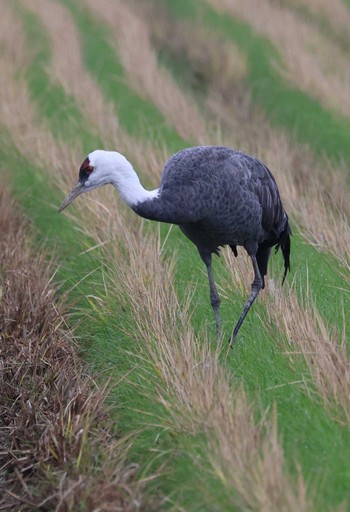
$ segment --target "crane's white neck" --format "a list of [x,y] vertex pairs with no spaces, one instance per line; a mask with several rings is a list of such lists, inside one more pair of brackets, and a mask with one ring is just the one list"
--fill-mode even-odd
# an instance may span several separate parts
[[[140,182],[139,178],[130,162],[121,154],[117,152],[110,151],[97,150],[89,154],[89,159],[90,163],[95,169],[87,181],[91,182],[90,186],[94,188],[110,183],[118,189],[121,197],[128,205],[132,207],[149,199],[152,199],[158,196],[159,189],[149,191],[144,188]],[[89,186],[87,182],[85,186]]]
[[141,183],[138,176],[130,162],[122,155],[118,153],[118,165],[112,175],[112,183],[119,192],[122,199],[131,207],[136,205],[149,199],[152,199],[158,195],[158,189],[149,191],[144,188]]

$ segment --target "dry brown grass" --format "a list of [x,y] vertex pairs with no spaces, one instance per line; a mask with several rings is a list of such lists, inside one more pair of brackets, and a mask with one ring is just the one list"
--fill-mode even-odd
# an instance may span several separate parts
[[292,8],[301,7],[307,10],[311,14],[317,18],[325,21],[332,27],[334,34],[342,34],[349,41],[350,12],[342,0],[333,0],[330,2],[326,0],[274,0],[275,2],[284,4]]
[[1,265],[0,270],[0,338],[1,342],[0,363],[0,413],[1,417],[0,440],[0,510],[91,510],[149,510],[150,503],[145,501],[142,482],[134,479],[138,466],[126,463],[128,443],[116,439],[105,411],[106,388],[99,388],[87,374],[76,354],[74,338],[65,321],[66,306],[56,300],[56,291],[53,284],[54,262],[48,264],[43,252],[34,254],[26,239],[27,224],[19,217],[17,207],[2,188],[0,194]]
[[[120,130],[117,115],[113,106],[105,100],[100,89],[83,65],[78,33],[68,10],[53,0],[30,0],[24,4],[36,13],[49,33],[52,41],[52,49],[53,53],[49,71],[50,78],[53,84],[57,83],[61,84],[67,94],[75,97],[82,108],[82,112],[92,129],[97,129],[98,133],[104,142],[104,146],[110,149],[116,149],[127,154],[133,155],[135,146],[140,149],[135,154],[134,161],[147,175],[150,182],[156,184],[159,179],[159,171],[166,158],[165,148],[159,148],[155,149],[151,142],[136,140],[131,136]],[[67,161],[71,162],[70,169],[77,169],[83,154],[76,142],[74,147],[68,149]],[[66,172],[61,174],[67,178],[66,185],[70,186],[74,177]],[[28,102],[23,109],[23,113],[27,113],[34,108]],[[48,147],[54,148],[58,143],[50,140]],[[56,165],[60,166],[60,159],[56,158]],[[46,151],[41,158],[47,158],[48,152]],[[24,97],[26,92],[22,91],[20,97]],[[31,118],[35,118],[35,114],[31,112]],[[5,22],[8,28],[11,24]],[[23,45],[21,51],[25,54]],[[36,141],[41,137],[35,137]]]
[[[22,3],[26,8],[32,10],[40,19],[44,27],[50,35],[53,55],[51,67],[49,75],[53,83],[58,83],[69,93],[76,97],[87,118],[91,131],[98,126],[99,132],[106,141],[117,141],[118,125],[117,113],[112,103],[107,103],[103,97],[101,91],[83,65],[79,36],[73,21],[66,8],[53,0],[26,0]],[[75,73],[70,72],[74,69]]]
[[[345,279],[349,274],[350,248],[349,207],[350,202],[346,182],[346,169],[342,168],[334,169],[330,162],[316,163],[308,150],[290,142],[284,133],[277,133],[268,126],[262,114],[252,109],[248,101],[245,108],[235,107],[242,93],[238,88],[237,98],[233,93],[229,109],[224,91],[229,89],[229,77],[223,91],[212,83],[209,76],[207,85],[209,94],[207,106],[223,124],[222,136],[225,142],[232,146],[232,139],[238,137],[248,150],[268,163],[275,175],[285,201],[287,210],[302,227],[305,237],[319,248],[331,252],[343,266]],[[280,330],[288,336],[291,324],[295,329],[296,343],[309,364],[314,383],[319,395],[333,415],[335,409],[342,419],[347,418],[348,403],[347,398],[350,393],[348,378],[340,379],[342,372],[347,374],[350,366],[343,339],[326,325],[309,300],[305,309],[299,305],[295,288],[289,290],[287,296],[281,295],[280,307],[276,307],[274,299],[265,292],[259,298],[267,303],[267,309],[274,312],[274,318],[285,319],[277,322]],[[239,259],[234,259],[230,251],[224,251],[224,258],[230,273],[230,281],[225,283],[225,293],[230,293],[239,290],[246,295],[249,291],[251,268],[250,262],[241,255]],[[182,39],[182,45],[188,44],[188,56],[192,46],[196,47],[197,38],[202,36],[193,27],[187,31],[191,36],[190,40]],[[317,346],[318,357],[310,358],[310,338]],[[205,63],[197,59],[195,63],[195,70],[200,64],[206,69],[210,68],[210,62]],[[170,43],[168,38],[166,44],[170,44],[178,57],[179,43]],[[166,35],[157,28],[158,39],[164,43]],[[172,20],[174,40],[180,33]],[[231,82],[231,90],[236,91],[235,83]],[[158,27],[163,25],[159,16]],[[206,57],[210,60],[210,52]],[[305,329],[309,330],[306,337]]]
[[22,50],[26,47],[25,37],[23,31],[21,21],[17,19],[6,0],[1,0],[0,4],[3,11],[3,15],[0,21],[1,25],[0,36],[0,41],[1,53],[7,56],[7,58],[19,71],[22,67],[26,67],[30,61],[31,57],[30,52]]
[[[184,53],[189,61],[189,67],[201,76],[202,85],[207,91],[206,108],[211,117],[221,128],[217,142],[240,148],[258,156],[269,165],[275,175],[287,209],[298,222],[310,233],[321,227],[320,219],[323,219],[322,230],[324,239],[328,233],[330,238],[334,238],[333,221],[327,222],[327,209],[331,206],[334,217],[346,218],[350,216],[350,197],[346,183],[347,170],[343,167],[336,168],[329,162],[317,162],[307,147],[293,144],[284,132],[273,130],[262,113],[253,106],[242,82],[244,74],[234,73],[234,66],[230,67],[222,66],[219,84],[215,74],[207,71],[213,70],[220,59],[216,56],[225,55],[226,47],[221,40],[210,37],[212,51],[207,51],[208,41],[200,25],[185,23],[170,19],[164,9],[159,9],[158,5],[152,9],[150,5],[144,14],[147,18],[150,30],[154,27],[153,36],[156,45],[168,48],[176,58],[183,59]],[[339,241],[348,239],[348,229],[345,223],[339,222],[340,228],[336,233],[339,237]],[[337,245],[327,247],[338,257]],[[305,207],[307,203],[311,204],[307,212]],[[241,68],[237,59],[237,69]],[[345,247],[340,242],[338,247]]]
[[[312,162],[305,151],[301,159],[300,148],[296,147],[293,153],[290,149],[290,147],[285,137],[281,136],[277,139],[274,137],[275,133],[271,133],[271,139],[268,148],[269,152],[266,153],[268,161],[273,159],[276,169],[298,169],[299,173],[294,178],[294,185],[291,181],[292,171],[289,175],[282,172],[277,178],[283,190],[288,191],[289,202],[288,207],[298,213],[299,217],[303,210],[299,208],[303,205],[306,212],[304,218],[309,219],[309,226],[312,226],[314,237],[316,237],[319,229],[329,226],[329,213],[325,207],[320,215],[320,203],[318,200],[313,202],[311,210],[310,203],[300,202],[298,199],[301,189],[305,189],[305,184],[308,184],[308,190],[315,190],[313,181],[310,175],[308,167]],[[117,232],[118,234],[125,224],[125,218],[119,214],[115,214],[112,216],[104,216],[104,227],[102,227],[100,218],[97,218],[96,223],[91,223],[91,229],[95,229],[94,237],[101,243],[105,243],[106,239],[114,239]],[[249,280],[245,276],[250,275],[250,265],[246,260],[242,259],[238,262],[240,269],[233,275],[233,280],[242,290],[246,287]],[[143,154],[142,145],[136,143],[132,140],[133,153],[133,157],[141,162],[143,159]],[[103,201],[104,207],[110,203],[109,211],[113,210],[113,204],[114,200],[112,194],[105,193]],[[266,152],[265,141],[261,141],[261,139],[255,139],[256,149],[259,153],[263,147]],[[87,207],[91,212],[102,207],[102,203],[97,202],[93,203],[89,203]],[[266,133],[266,130],[261,130],[262,124],[257,124],[256,133]],[[334,230],[331,226],[328,232],[332,232],[335,237],[339,234],[339,230]],[[159,155],[154,155],[152,160],[156,162],[160,162]],[[311,220],[316,218],[322,223],[317,225]],[[224,94],[219,94],[216,99],[222,101]],[[340,246],[335,243],[331,244],[331,249]],[[127,243],[129,244],[128,234],[124,233]],[[169,366],[169,359],[167,362],[163,361],[165,367]],[[237,269],[237,260],[235,260],[234,267],[229,267]],[[327,239],[327,229],[322,238]],[[177,356],[177,360],[182,353],[182,349]],[[176,311],[180,308],[174,306]],[[152,154],[152,148],[150,148],[150,154]],[[142,238],[142,232],[138,234]],[[119,255],[113,255],[114,259]],[[128,296],[133,297],[132,292]],[[179,393],[183,397],[183,391]],[[344,229],[348,228],[345,223]],[[346,243],[343,249],[346,250]],[[333,198],[337,195],[332,194]],[[140,244],[140,238],[137,243]],[[186,339],[190,339],[187,335]],[[309,208],[306,208],[307,203]],[[171,378],[175,381],[174,377]]]
[[[141,225],[125,215],[123,208],[115,208],[113,195],[103,190],[100,202],[95,200],[77,202],[77,220],[82,219],[82,227],[99,242],[115,241],[104,246],[111,268],[110,281],[122,287],[114,290],[109,284],[109,292],[119,298],[121,289],[125,291],[132,307],[135,323],[131,325],[129,335],[137,334],[142,352],[157,370],[159,378],[159,399],[168,412],[171,429],[194,432],[204,432],[208,438],[209,468],[206,459],[197,461],[199,471],[206,467],[221,479],[227,490],[228,500],[243,506],[254,503],[259,510],[281,510],[280,503],[286,504],[284,510],[306,510],[304,486],[295,487],[284,467],[281,449],[274,424],[265,415],[261,423],[256,423],[253,412],[255,408],[248,402],[242,390],[233,391],[230,375],[218,361],[218,356],[204,336],[195,337],[190,327],[190,319],[184,306],[179,307],[177,297],[173,288],[172,263],[161,260],[157,234],[148,234],[146,239]],[[46,129],[38,123],[33,115],[25,90],[25,85],[21,82],[16,94],[24,94],[21,100],[23,108],[28,108],[28,112],[18,114],[32,124],[32,145],[41,146],[46,140]],[[33,151],[20,129],[20,120],[16,121],[5,116],[1,121],[10,127],[20,150],[30,158]],[[53,147],[46,145],[46,154],[41,154],[36,158],[42,158],[41,166],[57,175],[57,166],[61,165],[59,161],[48,165],[57,148],[53,141]],[[73,164],[77,155],[71,150],[65,147],[65,173],[68,169],[67,161]],[[144,159],[142,144],[134,147],[136,161]],[[266,468],[274,468],[274,480],[272,483]],[[225,437],[231,440],[230,451],[223,441]],[[89,224],[85,222],[87,208],[89,212]],[[245,436],[245,443],[241,443],[243,431]],[[249,465],[245,458],[250,452]],[[6,79],[12,84],[11,74]],[[5,100],[13,101],[8,94]],[[118,267],[112,266],[118,260]],[[154,162],[159,158],[155,153]]]
[[96,17],[100,18],[111,27],[113,36],[112,44],[116,46],[131,85],[141,96],[151,100],[159,109],[169,123],[175,127],[177,131],[185,140],[203,143],[208,143],[209,139],[206,124],[195,104],[188,99],[174,81],[166,69],[159,66],[156,54],[150,43],[150,38],[148,26],[126,3],[119,0],[101,0],[98,4],[92,0],[84,0]]
[[[24,73],[32,55],[26,51],[26,44],[23,37],[24,31],[21,23],[15,16],[8,2],[1,0],[0,33],[0,66],[1,70],[0,77],[1,100],[0,104],[1,124],[8,132],[18,135],[12,138],[19,151],[24,153],[34,163],[44,162],[45,166],[61,160],[62,148],[56,144],[49,130],[44,130],[39,138],[35,128],[37,120],[35,110],[30,101],[27,87],[24,81]],[[47,159],[47,148],[50,148],[51,158]]]
[[[319,395],[334,418],[342,424],[350,425],[350,369],[349,358],[347,353],[345,332],[339,334],[335,329],[328,326],[322,317],[310,295],[309,289],[304,290],[304,300],[298,300],[294,285],[282,293],[275,287],[270,286],[272,303],[268,310],[268,314],[278,327],[286,333],[287,343],[286,354],[292,363],[300,358],[304,358],[309,368]],[[345,325],[345,311],[344,313],[344,327]]]
[[[259,423],[255,420],[256,406],[249,402],[243,389],[234,385],[230,373],[219,360],[220,346],[214,350],[204,332],[196,336],[191,328],[187,301],[179,306],[177,296],[173,287],[172,262],[164,262],[156,251],[157,241],[152,239],[138,240],[128,236],[129,259],[126,271],[118,264],[112,275],[117,275],[132,304],[134,322],[129,331],[135,334],[143,351],[147,339],[147,351],[159,378],[157,387],[159,399],[167,412],[166,428],[172,431],[193,434],[203,433],[206,437],[206,457],[200,457],[194,460],[199,474],[208,472],[221,482],[225,495],[224,500],[227,507],[239,506],[243,509],[274,511],[285,510],[311,510],[312,506],[306,495],[305,484],[301,476],[296,485],[285,470],[283,452],[278,436],[275,418],[265,414]],[[205,490],[203,500],[211,501],[210,491]],[[148,263],[145,267],[140,265],[141,259]],[[116,261],[115,257],[109,260]]]
[[347,185],[347,170],[344,166],[334,167],[330,161],[317,161],[308,149],[299,144],[293,143],[283,130],[276,131],[269,125],[265,117],[251,102],[244,85],[239,76],[235,76],[231,68],[222,67],[219,84],[215,74],[207,71],[214,69],[218,61],[218,56],[225,55],[226,47],[220,39],[210,36],[211,51],[207,51],[208,40],[201,26],[170,19],[165,10],[148,3],[146,9],[141,1],[142,14],[147,20],[156,45],[166,47],[175,58],[183,59],[185,54],[190,69],[196,74],[201,76],[202,85],[207,91],[206,107],[211,116],[221,127],[220,141],[230,146],[237,147],[257,156],[271,168],[276,178],[287,210],[292,217],[301,227],[306,239],[321,249],[326,250],[335,256],[347,272],[350,256],[349,241],[350,197]]
[[250,24],[258,33],[268,37],[275,45],[284,58],[283,65],[280,71],[294,86],[302,89],[319,100],[328,108],[334,109],[343,114],[350,116],[350,98],[348,93],[350,81],[350,70],[348,54],[336,42],[322,34],[313,26],[309,24],[296,12],[290,10],[272,0],[252,0],[248,2],[244,0],[208,0],[209,4],[221,11],[232,15]]
[[[266,289],[260,295],[259,300],[265,303],[268,316],[277,327],[279,332],[284,334],[285,348],[285,355],[289,358],[291,365],[298,367],[301,358],[305,360],[309,368],[312,379],[307,382],[300,382],[306,393],[316,393],[313,398],[321,399],[332,416],[343,425],[350,425],[350,406],[349,402],[350,392],[350,363],[348,354],[345,329],[346,325],[345,309],[343,316],[343,332],[326,323],[311,297],[308,283],[297,290],[294,282],[290,287],[287,283],[283,288],[270,277],[266,281]],[[245,297],[249,292],[249,279],[244,281],[239,276],[252,274],[251,264],[248,258],[235,259],[230,250],[224,250],[223,254],[229,273],[229,279],[224,281],[225,292],[229,294],[238,289]]]
[[[342,269],[341,273],[348,285],[350,285],[350,234],[349,217],[342,212],[335,210],[333,205],[331,205],[328,197],[315,195],[311,201],[304,201],[301,205],[300,215],[307,218],[310,214],[310,211],[314,211],[316,204],[318,215],[313,217],[313,221],[305,225],[303,229],[303,235],[306,240],[320,250],[329,252],[337,259]],[[350,286],[348,289],[350,294]]]
[[307,149],[295,144],[291,144],[283,132],[275,136],[274,132],[266,130],[263,137],[258,138],[254,141],[260,143],[257,153],[273,170],[288,212],[297,223],[304,238],[318,249],[330,253],[340,264],[345,273],[349,274],[350,248],[349,242],[350,238],[350,196],[347,184],[347,176],[345,166],[336,168],[329,161],[317,162]]
[[233,94],[237,94],[238,88],[242,97],[243,82],[247,75],[248,67],[246,56],[237,46],[206,26],[189,21],[175,20],[167,14],[166,7],[152,2],[134,0],[135,7],[147,22],[149,26],[150,37],[156,48],[166,49],[177,60],[181,60],[189,70],[186,78],[194,91],[199,91],[201,95],[208,89],[217,91],[230,102]]
[[[301,475],[295,484],[287,474],[281,475],[280,468],[284,466],[284,460],[283,451],[278,440],[276,416],[276,411],[274,410],[268,423],[263,419],[260,423],[254,423],[254,410],[247,402],[246,396],[236,393],[235,395],[219,396],[217,407],[223,406],[223,400],[230,399],[236,412],[234,416],[228,411],[224,421],[220,421],[220,429],[217,433],[217,437],[209,436],[209,456],[216,474],[220,475],[227,495],[228,509],[238,506],[239,510],[280,511],[310,511],[315,509],[307,497],[305,483]],[[244,438],[243,446],[239,453],[229,456],[230,450],[238,442],[242,443]],[[238,489],[238,496],[232,496],[231,488]],[[249,482],[243,477],[249,471]],[[237,468],[241,468],[238,473]],[[245,412],[242,416],[241,411]]]

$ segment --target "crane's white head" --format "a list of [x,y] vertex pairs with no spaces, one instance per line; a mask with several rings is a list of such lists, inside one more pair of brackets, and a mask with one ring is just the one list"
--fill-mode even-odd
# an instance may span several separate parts
[[64,200],[59,209],[59,213],[64,209],[79,195],[108,184],[113,184],[118,187],[119,181],[130,179],[134,172],[132,166],[124,156],[119,153],[113,151],[95,150],[89,154],[80,167],[78,181],[74,187]]

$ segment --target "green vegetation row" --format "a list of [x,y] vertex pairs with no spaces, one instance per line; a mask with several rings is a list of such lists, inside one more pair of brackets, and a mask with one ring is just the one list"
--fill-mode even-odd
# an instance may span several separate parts
[[289,85],[278,73],[276,63],[281,63],[281,57],[276,49],[266,38],[256,35],[250,25],[227,15],[219,13],[208,5],[205,1],[181,0],[174,2],[170,0],[157,0],[160,4],[165,4],[174,17],[197,21],[219,32],[239,46],[247,57],[249,66],[247,80],[247,85],[252,92],[253,99],[261,105],[275,125],[287,128],[300,142],[309,144],[314,150],[316,154],[326,154],[337,163],[344,161],[350,162],[350,151],[348,142],[350,135],[350,123],[349,119],[328,111],[315,99],[302,91]]
[[[325,504],[338,503],[346,493],[348,478],[347,459],[350,442],[348,433],[328,416],[321,405],[305,395],[297,386],[276,387],[282,383],[298,380],[283,355],[279,354],[277,339],[272,343],[269,333],[257,326],[257,317],[267,318],[263,306],[257,303],[254,314],[249,319],[231,362],[236,379],[243,382],[253,396],[259,389],[263,406],[278,402],[279,425],[284,441],[289,464],[293,466],[295,459],[300,461],[306,477],[314,475],[317,468],[327,467],[327,485],[322,488]],[[119,305],[115,303],[115,320],[96,314],[97,309],[87,297],[98,290],[103,297],[103,264],[97,252],[82,254],[93,242],[77,234],[72,223],[63,216],[58,216],[50,205],[59,203],[58,194],[44,184],[42,172],[33,168],[11,148],[2,148],[2,168],[11,168],[17,192],[38,230],[38,240],[45,237],[48,247],[54,248],[62,264],[58,276],[67,288],[86,277],[72,293],[81,308],[91,312],[79,326],[79,334],[83,340],[89,339],[88,360],[99,368],[108,370],[117,379],[133,368],[137,361],[137,344],[124,334],[130,321]],[[120,122],[127,131],[141,138],[148,134],[157,143],[166,144],[170,152],[187,145],[167,124],[155,107],[131,91],[125,84],[123,69],[117,56],[109,43],[107,30],[73,2],[64,0],[73,15],[81,36],[85,64],[99,84],[106,98],[116,104]],[[148,423],[147,414],[157,409],[154,396],[143,396],[136,387],[127,382],[118,386],[111,400],[122,433],[127,433],[148,424],[148,429],[140,436],[137,451],[134,456],[145,463],[155,457],[149,450],[154,447],[154,439],[159,436],[158,450],[162,452],[176,445],[183,453],[173,464],[175,472],[172,482],[166,482],[164,488],[175,493],[176,500],[184,506],[193,506],[198,496],[190,492],[191,484],[189,455],[196,452],[195,443],[187,439],[173,439]],[[28,74],[28,85],[39,112],[45,120],[49,120],[54,135],[66,136],[67,143],[78,138],[86,153],[102,143],[85,128],[84,117],[74,99],[69,97],[58,85],[53,87],[44,69],[50,58],[49,38],[37,19],[26,11],[23,17],[29,43],[45,49],[36,53]],[[308,268],[312,290],[317,299],[318,308],[330,320],[337,317],[340,281],[332,271],[333,262],[305,244],[299,237],[294,236],[293,272],[298,272],[303,281]],[[167,244],[169,251],[178,250],[177,280],[179,290],[194,282],[198,286],[192,303],[197,305],[194,324],[198,329],[211,313],[208,299],[206,277],[200,269],[201,263],[193,247],[173,230]],[[228,320],[228,331],[241,308],[242,297],[237,296],[234,306],[227,301],[223,306],[223,317]],[[252,37],[249,28],[241,24],[241,39]],[[182,485],[187,491],[181,496],[177,493]],[[213,23],[214,16],[211,12],[207,22]],[[299,133],[301,140],[306,140],[305,134]],[[270,59],[269,48],[264,50]],[[339,157],[338,148],[333,155]],[[255,68],[253,60],[249,67]],[[328,287],[324,289],[325,279]]]
[[[324,476],[324,467],[331,465],[333,478],[327,473],[327,485],[323,487],[325,501],[347,495],[346,486],[350,475],[337,450],[333,451],[332,442],[338,439],[340,449],[349,454],[349,433],[340,427],[333,421],[325,420],[322,407],[316,407],[292,385],[275,389],[281,382],[292,382],[304,376],[288,373],[284,361],[271,351],[271,340],[258,339],[259,348],[255,346],[256,333],[250,331],[243,343],[236,347],[233,368],[236,376],[242,379],[251,393],[258,389],[263,405],[270,405],[276,400],[279,413],[279,429],[282,434],[287,457],[300,461],[305,475],[317,475],[316,463]],[[343,130],[344,122],[350,127],[349,120],[339,120],[326,110],[316,101],[305,94],[285,84],[274,69],[274,63],[278,57],[277,52],[268,41],[255,35],[248,25],[219,14],[206,5],[190,1],[169,2],[165,0],[159,2],[166,5],[172,16],[193,21],[216,30],[239,45],[248,56],[249,69],[246,85],[251,88],[255,100],[262,104],[272,121],[285,127],[302,142],[307,141],[317,154],[325,151],[336,160],[344,158],[348,147]],[[335,320],[339,328],[342,323],[342,306],[347,300],[346,293],[339,291],[344,285],[336,270],[337,266],[332,259],[320,254],[294,233],[292,254],[293,270],[303,284],[308,278],[313,296],[322,315],[330,322]],[[178,78],[182,70],[186,80],[186,70],[168,54],[166,63]],[[313,121],[324,131],[312,130]],[[337,131],[331,136],[330,126]],[[285,116],[286,104],[290,110]],[[331,119],[330,123],[324,123],[324,119]],[[309,135],[302,130],[310,130]],[[339,146],[336,151],[333,143]],[[341,134],[340,141],[337,132]]]

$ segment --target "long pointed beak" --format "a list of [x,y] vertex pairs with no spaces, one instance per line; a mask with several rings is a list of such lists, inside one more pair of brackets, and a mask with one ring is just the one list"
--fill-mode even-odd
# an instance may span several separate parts
[[84,192],[83,185],[79,182],[78,182],[71,191],[66,197],[59,208],[58,212],[60,213],[62,211],[79,195]]

